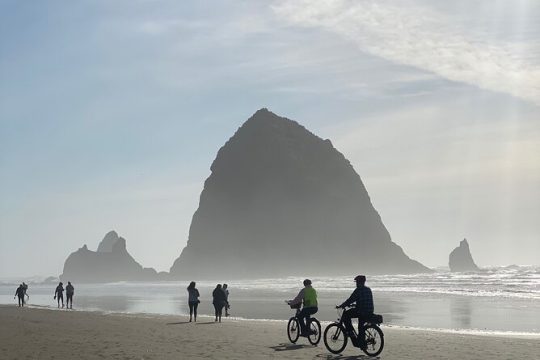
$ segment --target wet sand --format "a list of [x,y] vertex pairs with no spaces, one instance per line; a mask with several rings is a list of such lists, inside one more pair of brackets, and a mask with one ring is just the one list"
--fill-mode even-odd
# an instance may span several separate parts
[[[0,305],[0,359],[201,359],[205,358],[226,359],[367,359],[359,350],[349,345],[342,355],[333,355],[326,350],[322,342],[316,347],[309,345],[306,339],[301,338],[296,345],[288,343],[284,321],[253,321],[226,319],[220,324],[207,317],[202,318],[196,323],[189,323],[187,318],[170,316],[109,314],[90,312],[28,308],[20,309],[16,306]],[[386,345],[380,359],[521,359],[540,359],[540,338],[528,338],[469,335],[389,328],[383,327]]]

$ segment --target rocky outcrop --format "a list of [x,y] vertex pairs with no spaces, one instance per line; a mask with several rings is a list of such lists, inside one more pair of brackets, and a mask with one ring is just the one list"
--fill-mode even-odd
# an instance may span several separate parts
[[61,281],[84,282],[93,282],[138,281],[157,280],[164,277],[151,268],[144,268],[137,262],[133,258],[128,252],[126,246],[126,240],[118,235],[114,230],[107,233],[95,252],[88,249],[86,245],[69,255],[64,265],[63,273],[60,277]]
[[187,245],[171,268],[171,275],[175,277],[219,278],[228,277],[260,277],[284,275],[315,275],[373,273],[403,273],[426,272],[430,270],[407,256],[399,246],[393,242],[379,215],[373,206],[362,181],[347,159],[333,147],[331,141],[319,138],[294,121],[280,117],[265,109],[261,109],[242,125],[219,151],[201,193],[199,206],[193,217]]
[[479,271],[478,266],[474,262],[470,250],[469,245],[466,239],[465,239],[460,242],[460,245],[451,252],[449,256],[449,267],[452,272],[458,272]]

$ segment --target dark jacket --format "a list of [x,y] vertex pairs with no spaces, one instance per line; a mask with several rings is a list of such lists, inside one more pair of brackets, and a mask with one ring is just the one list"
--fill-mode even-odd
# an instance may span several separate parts
[[15,296],[17,296],[21,298],[24,297],[24,292],[25,294],[24,288],[21,286],[19,286],[16,290]]
[[354,291],[348,299],[342,304],[339,306],[344,307],[356,302],[356,308],[359,313],[368,314],[372,314],[374,311],[374,307],[372,293],[370,288],[365,286],[358,286]]
[[74,288],[73,286],[68,284],[65,289],[66,289],[66,293],[67,295],[71,295],[74,294]]
[[220,305],[225,305],[226,301],[226,296],[223,290],[221,289],[215,288],[212,294],[213,298],[213,304]]

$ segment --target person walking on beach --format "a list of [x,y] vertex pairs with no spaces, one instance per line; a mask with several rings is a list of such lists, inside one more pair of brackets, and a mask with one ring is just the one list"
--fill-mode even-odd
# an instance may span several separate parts
[[55,292],[53,299],[57,299],[58,304],[58,308],[60,308],[60,301],[62,304],[62,308],[64,308],[63,291],[64,293],[63,283],[61,282],[58,283],[60,284],[56,287]]
[[68,280],[68,284],[66,287],[66,308],[68,308],[72,309],[73,298],[74,292],[74,288],[72,284]]
[[224,307],[226,303],[225,294],[222,288],[221,284],[217,284],[216,288],[214,289],[212,294],[213,298],[213,303],[215,310],[215,322],[221,322],[222,313],[223,307]]
[[20,284],[18,288],[16,290],[14,298],[15,300],[15,297],[18,297],[18,305],[19,307],[23,307],[25,303],[24,300],[24,288],[22,284]]
[[303,302],[303,307],[297,316],[300,325],[301,331],[301,336],[309,336],[309,331],[306,323],[310,316],[318,312],[317,291],[312,287],[312,283],[310,279],[305,279],[303,282],[304,287],[293,300],[289,300],[287,303],[292,307],[295,306],[300,306]]
[[[353,318],[358,318],[360,323],[363,323],[373,315],[374,307],[373,299],[371,289],[365,286],[366,278],[364,275],[359,275],[354,278],[356,284],[356,288],[349,298],[336,308],[344,308],[354,303],[356,306],[343,312],[342,319],[346,329],[351,339],[354,339],[353,334],[354,334],[353,330],[352,321]],[[365,346],[365,335],[363,330],[360,335],[359,344],[360,347]]]
[[[28,286],[28,285],[23,282],[22,284],[24,293],[24,296],[26,296],[26,300],[29,300],[29,295],[27,294]],[[23,296],[23,303],[25,303],[26,302]]]
[[194,318],[195,323],[197,319],[197,311],[198,305],[200,302],[199,297],[200,295],[198,289],[194,286],[196,286],[196,282],[192,281],[187,288],[188,294],[188,302],[190,313],[190,320],[188,321],[192,322],[193,316]]
[[228,300],[229,296],[229,294],[228,285],[224,283],[222,288],[225,295],[225,316],[227,317],[230,315],[228,311],[230,309],[230,305]]

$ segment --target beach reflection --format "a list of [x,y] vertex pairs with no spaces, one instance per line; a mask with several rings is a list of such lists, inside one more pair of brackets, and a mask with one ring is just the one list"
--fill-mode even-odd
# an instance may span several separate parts
[[[457,329],[471,329],[501,331],[540,332],[540,324],[537,316],[540,311],[540,302],[534,299],[451,295],[435,293],[374,291],[375,312],[384,315],[384,325],[396,325],[422,328]],[[162,283],[75,284],[74,310],[95,310],[107,312],[188,315],[186,283],[182,282]],[[294,315],[294,311],[289,308],[284,301],[295,297],[300,288],[284,288],[274,285],[267,284],[254,288],[230,286],[231,313],[233,317],[256,319],[285,320]],[[316,316],[320,321],[335,321],[339,315],[334,306],[348,298],[354,288],[348,289],[318,289],[319,299],[319,311]],[[30,305],[56,308],[56,303],[53,299],[54,284],[52,285],[31,285],[29,289]],[[198,309],[200,316],[213,316],[214,312],[211,293],[215,286],[214,282],[198,284],[201,302]],[[0,285],[0,303],[13,304],[13,286]]]
[[451,327],[458,329],[467,329],[471,328],[472,308],[472,300],[467,297],[455,297],[451,298],[450,305],[450,311],[452,323]]

